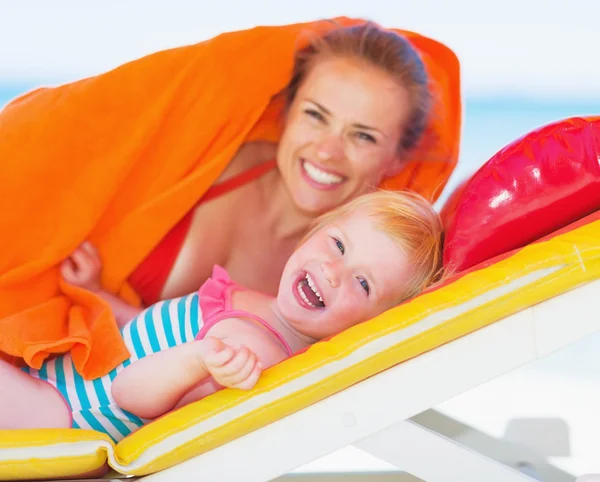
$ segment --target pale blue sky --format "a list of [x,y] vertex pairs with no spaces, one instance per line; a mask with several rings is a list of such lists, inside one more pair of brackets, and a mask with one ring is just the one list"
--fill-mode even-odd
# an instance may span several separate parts
[[0,82],[67,80],[97,73],[156,50],[199,41],[224,31],[246,28],[262,24],[279,24],[342,15],[370,18],[386,26],[394,26],[424,33],[445,42],[457,52],[462,62],[464,88],[467,94],[503,93],[548,96],[600,98],[600,67],[597,60],[600,3],[596,0],[573,0],[570,6],[563,0],[501,0],[496,2],[468,0],[304,0],[297,2],[286,0],[107,0],[94,2],[75,0],[0,0]]

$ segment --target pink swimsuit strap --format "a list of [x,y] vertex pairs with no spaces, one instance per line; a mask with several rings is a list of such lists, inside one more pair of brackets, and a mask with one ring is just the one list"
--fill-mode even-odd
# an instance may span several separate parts
[[202,313],[203,325],[196,338],[197,339],[203,339],[210,328],[223,319],[234,317],[242,317],[251,319],[257,322],[263,326],[275,336],[284,346],[290,356],[294,353],[282,335],[263,319],[251,313],[241,310],[234,310],[231,306],[231,298],[234,291],[245,290],[245,288],[236,284],[229,276],[225,269],[218,265],[214,265],[212,276],[201,286],[198,292],[199,296],[199,302]]

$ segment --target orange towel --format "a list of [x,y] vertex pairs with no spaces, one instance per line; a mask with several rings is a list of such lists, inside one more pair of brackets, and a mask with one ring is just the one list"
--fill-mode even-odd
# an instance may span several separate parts
[[[98,246],[104,265],[102,283],[106,289],[134,303],[137,298],[125,281],[132,270],[213,183],[245,139],[278,139],[280,104],[270,99],[285,86],[291,71],[294,52],[304,32],[333,28],[331,24],[323,21],[261,28],[223,34],[198,44],[159,52],[126,64],[104,74],[54,88],[41,88],[14,100],[0,114],[0,350],[6,358],[38,368],[49,355],[71,351],[77,370],[87,378],[100,377],[129,356],[109,309],[103,301],[90,292],[64,284],[59,278],[58,265],[85,239]],[[410,32],[402,32],[419,48],[435,81],[433,87],[439,100],[434,121],[419,155],[390,186],[412,188],[433,199],[437,197],[457,162],[460,125],[459,63],[452,51],[438,42]],[[338,17],[338,24],[355,24],[363,21]]]

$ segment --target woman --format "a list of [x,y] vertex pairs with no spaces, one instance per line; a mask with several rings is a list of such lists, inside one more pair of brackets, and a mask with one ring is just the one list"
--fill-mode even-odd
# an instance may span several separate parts
[[[27,215],[36,235],[25,238],[25,247],[47,239],[42,255],[32,262],[32,249],[11,250],[18,255],[0,273],[10,281],[21,276],[18,283],[4,283],[15,301],[0,307],[1,352],[20,357],[36,368],[48,354],[71,350],[76,368],[86,377],[98,377],[127,357],[110,311],[91,293],[57,281],[57,266],[86,238],[98,247],[106,268],[103,274],[103,287],[126,298],[129,284],[145,304],[195,291],[208,277],[215,263],[225,267],[238,283],[273,294],[284,263],[314,217],[376,187],[396,174],[423,182],[406,161],[418,146],[438,172],[425,178],[433,184],[424,188],[416,181],[412,187],[430,194],[444,184],[455,162],[457,138],[434,150],[421,139],[426,127],[441,120],[431,118],[429,81],[421,57],[404,37],[363,22],[339,19],[347,28],[321,24],[328,31],[314,37],[307,48],[299,50],[286,88],[278,84],[284,76],[270,75],[277,57],[247,55],[233,59],[252,33],[255,46],[295,41],[303,26],[286,27],[278,32],[239,32],[207,42],[203,51],[188,47],[157,54],[162,59],[160,72],[146,69],[158,57],[150,56],[106,74],[55,91],[29,94],[7,108],[0,123],[8,138],[26,122],[23,112],[35,105],[37,115],[49,115],[47,123],[27,139],[45,147],[43,155],[52,157],[36,166],[36,178],[52,179],[51,193],[59,199],[39,196],[37,212],[19,212],[21,204],[2,218],[19,222]],[[239,82],[231,68],[244,73],[244,93],[251,103],[232,91],[228,98],[211,89],[213,75],[225,83]],[[261,130],[282,98],[285,105],[281,132]],[[115,89],[134,78],[138,90],[127,99],[113,96]],[[20,145],[9,154],[27,165],[34,157]],[[64,127],[75,117],[68,152],[63,147],[67,134]],[[202,63],[205,84],[198,85],[197,64]],[[223,55],[232,57],[232,65],[223,63]],[[279,90],[283,95],[264,107]],[[198,109],[197,96],[207,99]],[[101,125],[89,112],[103,117]],[[34,284],[47,288],[30,291]],[[443,151],[443,159],[430,159]],[[62,121],[62,132],[53,126]],[[448,57],[448,50],[436,48]]]
[[[402,161],[416,144],[424,131],[430,103],[426,72],[420,58],[408,41],[396,34],[367,23],[360,26],[336,29],[298,53],[291,82],[285,92],[287,108],[282,136],[278,143],[260,142],[244,143],[215,183],[219,185],[240,175],[244,184],[209,200],[202,199],[184,221],[186,227],[176,226],[178,240],[162,250],[164,259],[153,259],[144,274],[150,275],[145,279],[135,270],[130,280],[146,304],[186,294],[197,289],[209,276],[215,263],[224,266],[236,281],[258,290],[275,294],[283,266],[306,231],[308,223],[317,216],[380,185],[383,179],[396,175],[402,168]],[[164,257],[174,262],[166,274]],[[157,271],[168,276],[157,284]],[[261,167],[254,176],[251,169]]]

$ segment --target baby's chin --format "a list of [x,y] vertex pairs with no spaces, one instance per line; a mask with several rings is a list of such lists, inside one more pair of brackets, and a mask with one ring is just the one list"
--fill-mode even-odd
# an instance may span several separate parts
[[279,292],[273,302],[273,305],[277,312],[285,321],[289,323],[293,319],[297,318],[298,314],[292,305],[295,300],[291,299],[293,297],[283,295]]

